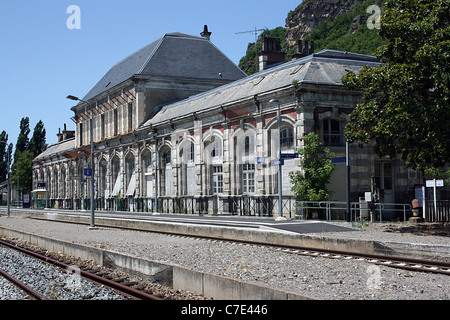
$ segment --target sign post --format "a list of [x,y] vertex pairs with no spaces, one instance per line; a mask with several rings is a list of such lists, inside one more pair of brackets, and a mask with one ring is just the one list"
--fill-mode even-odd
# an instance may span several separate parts
[[426,187],[431,187],[433,188],[434,200],[434,213],[437,214],[437,202],[436,191],[436,187],[443,187],[444,185],[444,183],[443,179],[439,179],[439,180],[434,179],[432,180],[426,180]]

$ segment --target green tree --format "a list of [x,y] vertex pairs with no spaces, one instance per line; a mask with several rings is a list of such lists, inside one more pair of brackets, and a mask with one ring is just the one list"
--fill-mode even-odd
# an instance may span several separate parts
[[31,191],[32,187],[32,160],[36,157],[35,152],[38,152],[45,147],[45,130],[42,121],[39,121],[34,130],[33,138],[30,143],[28,136],[30,132],[29,125],[29,117],[25,117],[21,119],[19,136],[18,137],[14,154],[14,162],[11,168],[11,183],[16,187],[18,187],[20,192],[27,193]]
[[13,165],[11,169],[11,182],[16,188],[19,187],[19,191],[23,193],[29,193],[32,188],[32,160],[34,159],[34,155],[30,150],[26,150],[26,151],[18,153]]
[[46,130],[42,121],[40,120],[36,125],[33,132],[33,135],[29,143],[29,150],[33,153],[34,157],[38,156],[41,153],[47,148],[46,139]]
[[331,193],[327,190],[327,185],[330,181],[331,175],[336,166],[331,162],[334,155],[328,148],[323,148],[318,136],[314,133],[310,133],[304,137],[305,146],[299,149],[299,153],[302,157],[301,162],[302,171],[290,172],[289,174],[291,183],[293,184],[292,190],[297,198],[304,201],[322,201],[327,200]]
[[401,158],[410,167],[425,173],[442,175],[444,167],[449,164],[450,154],[450,83],[449,79],[450,63],[450,0],[391,0],[386,2],[382,13],[380,33],[388,42],[378,50],[377,54],[383,64],[374,68],[365,67],[357,74],[350,72],[343,78],[343,84],[349,88],[363,91],[363,99],[351,115],[352,121],[346,127],[346,135],[349,140],[365,144],[371,141],[376,141],[376,152],[380,157]]
[[8,168],[11,163],[11,158],[13,146],[12,143],[8,145],[7,140],[8,142],[8,135],[4,130],[0,135],[0,182],[2,182],[6,180]]
[[21,119],[20,126],[20,130],[16,145],[16,148],[14,154],[14,161],[16,161],[16,159],[19,153],[26,151],[29,147],[29,141],[28,134],[30,133],[29,124],[29,117],[25,117]]

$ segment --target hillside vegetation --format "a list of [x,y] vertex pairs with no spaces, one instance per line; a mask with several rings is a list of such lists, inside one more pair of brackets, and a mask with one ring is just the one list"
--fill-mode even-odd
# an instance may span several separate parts
[[[295,20],[296,14],[300,9],[302,16],[319,16],[319,14],[326,15],[322,12],[316,12],[321,4],[320,2],[333,2],[334,10],[338,9],[341,13],[336,16],[331,15],[318,23],[319,25],[308,32],[304,32],[296,37],[305,40],[314,41],[316,52],[325,49],[332,49],[352,52],[371,55],[374,55],[377,48],[386,42],[379,34],[378,29],[369,29],[367,26],[367,21],[372,14],[366,12],[368,6],[374,4],[374,0],[358,1],[353,1],[349,6],[348,1],[342,4],[341,10],[339,10],[339,0],[304,0],[295,10],[291,11],[287,14],[286,24],[287,28],[281,26],[271,30],[264,31],[259,37],[255,47],[255,43],[249,43],[246,54],[239,62],[239,67],[249,75],[259,71],[257,52],[261,52],[262,46],[262,38],[267,36],[276,38],[280,40],[282,50],[286,53],[286,61],[290,61],[297,48],[288,41],[287,36],[288,32],[292,35],[293,25],[297,27],[296,29],[307,29],[307,21]],[[304,5],[313,3],[318,1],[316,7]]]

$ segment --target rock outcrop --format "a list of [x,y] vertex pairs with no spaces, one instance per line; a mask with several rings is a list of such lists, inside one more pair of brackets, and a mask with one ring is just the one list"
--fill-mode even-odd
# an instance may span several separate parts
[[306,36],[314,29],[321,25],[326,20],[331,17],[334,18],[341,14],[348,12],[352,6],[359,5],[365,1],[359,0],[303,0],[303,3],[297,7],[294,11],[291,11],[286,20],[286,38],[290,47],[296,46],[297,40],[302,40]]

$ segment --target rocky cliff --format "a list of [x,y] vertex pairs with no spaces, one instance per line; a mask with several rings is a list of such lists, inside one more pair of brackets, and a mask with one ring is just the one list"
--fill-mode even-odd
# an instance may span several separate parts
[[249,44],[246,54],[240,61],[239,67],[248,74],[256,73],[259,69],[258,54],[261,50],[264,37],[277,38],[280,42],[282,51],[286,52],[286,61],[290,60],[297,51],[297,40],[307,40],[314,43],[315,51],[326,49],[332,49],[372,55],[379,46],[383,44],[384,39],[379,35],[378,31],[367,27],[367,20],[371,14],[366,11],[369,5],[375,4],[381,6],[382,0],[304,0],[299,6],[288,13],[285,23],[285,28],[281,27],[265,31],[260,35],[257,45],[253,43]]
[[289,47],[294,47],[298,40],[303,40],[310,32],[318,27],[329,18],[335,19],[334,18],[349,11],[354,5],[360,5],[365,1],[351,0],[303,0],[302,4],[288,14],[286,21],[286,39],[289,43]]

